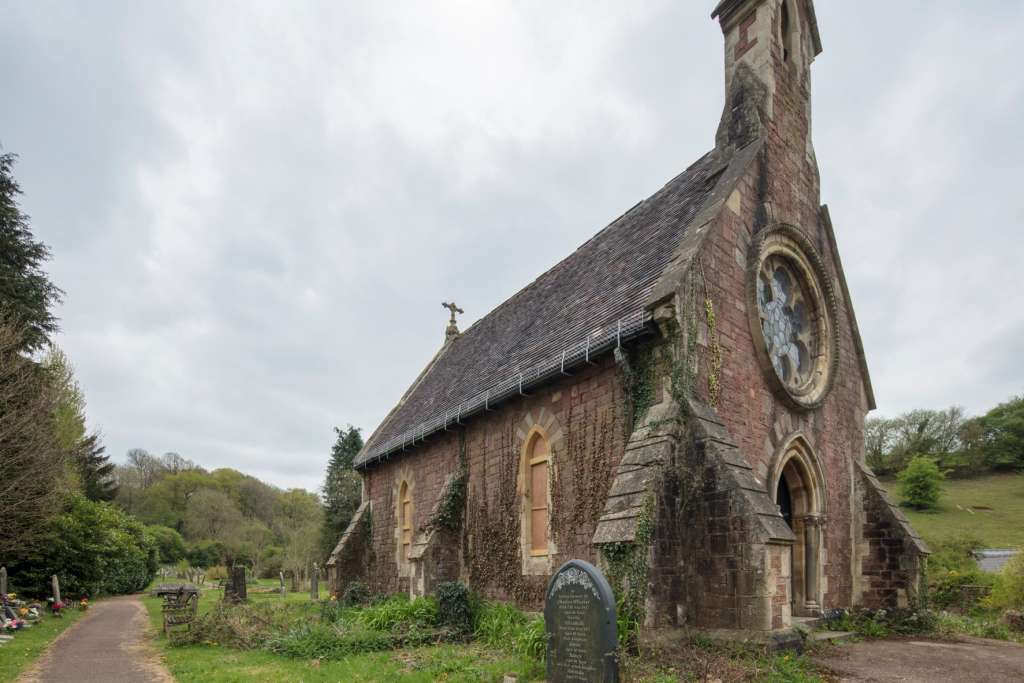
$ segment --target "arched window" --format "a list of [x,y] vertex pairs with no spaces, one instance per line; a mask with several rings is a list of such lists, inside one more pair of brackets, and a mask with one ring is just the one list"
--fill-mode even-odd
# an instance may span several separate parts
[[780,30],[783,61],[788,62],[793,52],[794,44],[794,17],[791,16],[789,0],[783,0],[780,11]]
[[406,564],[409,561],[413,537],[413,506],[408,484],[407,482],[403,481],[400,488],[400,513],[399,526],[401,542],[401,561]]
[[529,442],[525,462],[526,468],[525,477],[526,509],[528,513],[528,532],[530,556],[543,556],[549,554],[549,526],[550,512],[549,491],[550,453],[547,441],[541,434],[535,433]]

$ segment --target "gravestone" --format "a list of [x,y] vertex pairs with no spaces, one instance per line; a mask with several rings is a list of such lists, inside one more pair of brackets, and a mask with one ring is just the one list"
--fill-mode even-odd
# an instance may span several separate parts
[[286,593],[285,579],[283,572],[279,572],[280,582],[280,592],[283,597]]
[[547,679],[549,683],[618,683],[617,638],[615,600],[610,586],[600,570],[583,560],[571,560],[563,565],[551,578],[545,596],[544,614],[547,637]]
[[311,576],[310,593],[311,599],[315,601],[319,600],[319,591],[318,587],[319,573],[319,569],[316,563],[313,563],[312,567]]
[[231,589],[231,602],[247,602],[247,596],[246,573],[244,566],[240,565],[232,566],[231,575],[229,581],[229,585]]
[[8,592],[8,577],[6,567],[0,567],[0,595],[4,596],[5,600]]
[[55,603],[61,602],[60,590],[58,577],[56,575],[52,575],[51,579],[51,583],[53,598]]

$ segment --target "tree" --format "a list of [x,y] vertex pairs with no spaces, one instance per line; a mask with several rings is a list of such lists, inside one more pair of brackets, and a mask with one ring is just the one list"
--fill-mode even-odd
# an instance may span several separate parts
[[99,442],[99,435],[94,433],[82,439],[73,453],[73,459],[78,468],[83,492],[88,499],[95,501],[112,501],[116,497],[118,488],[117,483],[113,475],[115,465],[109,461],[109,457],[105,453],[105,447]]
[[55,410],[57,437],[60,446],[67,451],[74,450],[86,436],[85,400],[77,380],[74,375],[73,366],[64,351],[52,344],[43,361],[43,367],[47,370],[56,395],[57,403]]
[[323,489],[324,511],[324,525],[321,533],[320,554],[322,558],[328,557],[357,510],[361,500],[361,479],[353,468],[354,459],[364,445],[360,429],[349,425],[345,430],[335,428],[336,438],[328,465]]
[[237,546],[240,541],[240,534],[243,523],[243,517],[235,502],[224,492],[216,489],[204,488],[197,491],[189,498],[185,518],[185,536],[193,540],[210,540],[219,541],[228,547]]
[[981,432],[981,448],[988,466],[995,469],[1024,468],[1024,396],[1017,396],[995,407],[980,419]]
[[17,202],[21,190],[13,175],[13,166],[17,156],[3,153],[0,157],[0,311],[15,328],[19,336],[15,349],[23,354],[41,350],[48,343],[50,335],[58,330],[57,320],[50,309],[60,301],[63,293],[49,279],[41,266],[50,256],[49,247],[35,239],[30,229],[28,216],[22,213]]
[[140,488],[146,489],[155,484],[160,475],[163,473],[163,465],[160,460],[143,449],[136,448],[128,451],[126,458],[129,466],[135,469],[138,474]]
[[173,564],[186,557],[187,550],[183,537],[175,530],[166,526],[152,525],[147,528],[157,547],[159,560],[162,564]]
[[300,489],[291,489],[281,494],[276,519],[276,531],[284,542],[284,558],[282,563],[284,570],[289,572],[299,581],[305,580],[309,566],[318,558],[320,534],[323,522],[323,510],[316,495]]
[[57,398],[46,371],[21,353],[25,346],[26,332],[0,317],[0,512],[0,556],[8,560],[31,554],[42,538],[46,521],[60,510],[65,488],[64,483],[66,455],[57,440],[54,417]]
[[899,477],[901,494],[907,506],[921,510],[933,509],[937,507],[941,488],[941,482],[945,477],[933,459],[923,455],[919,455],[912,458],[906,469],[900,473]]

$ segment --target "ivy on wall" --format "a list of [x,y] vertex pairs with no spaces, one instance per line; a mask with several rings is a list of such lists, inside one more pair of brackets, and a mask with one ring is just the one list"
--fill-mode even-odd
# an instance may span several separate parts
[[597,408],[587,404],[577,405],[570,403],[564,452],[554,454],[554,465],[551,486],[552,505],[550,526],[555,543],[564,553],[580,546],[586,547],[593,535],[597,521],[602,514],[618,461],[623,451],[621,401],[615,401],[613,405]]

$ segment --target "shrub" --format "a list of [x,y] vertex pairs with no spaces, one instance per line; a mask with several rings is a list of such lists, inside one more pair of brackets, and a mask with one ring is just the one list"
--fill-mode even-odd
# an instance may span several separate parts
[[366,584],[360,581],[354,581],[349,583],[344,592],[341,599],[341,603],[347,607],[361,606],[369,603],[371,597],[369,589]]
[[832,616],[827,621],[830,629],[855,632],[869,638],[882,638],[894,635],[913,635],[934,632],[938,623],[937,615],[929,610],[919,610],[903,608],[889,610],[883,609],[870,609],[842,610]]
[[986,606],[1001,609],[1024,609],[1024,550],[1008,561],[999,574],[995,577],[994,584],[991,594],[985,601]]
[[438,618],[440,625],[447,627],[455,634],[465,636],[473,631],[473,616],[469,591],[462,582],[445,582],[438,585],[436,592],[438,611]]
[[984,546],[980,539],[966,535],[961,535],[953,539],[930,543],[932,553],[927,559],[928,573],[954,571],[965,572],[977,569],[977,562],[973,553]]
[[931,607],[942,610],[946,609],[957,608],[967,611],[977,608],[994,583],[995,577],[991,574],[982,571],[976,567],[963,570],[953,570],[935,572],[929,576],[929,603]]
[[153,538],[158,549],[159,561],[163,564],[174,564],[186,557],[186,544],[180,533],[169,527],[157,525],[151,525],[146,527]]
[[937,507],[944,475],[933,460],[927,457],[918,455],[914,457],[899,476],[901,494],[905,500],[905,504],[910,507],[921,510],[933,509]]
[[141,523],[112,504],[91,501],[82,496],[75,496],[70,501],[67,508],[48,523],[45,533],[45,542],[39,555],[15,567],[25,586],[40,594],[47,595],[50,575],[57,574],[65,593],[71,595],[88,595],[128,593],[143,590],[154,578],[159,565],[156,542]]

